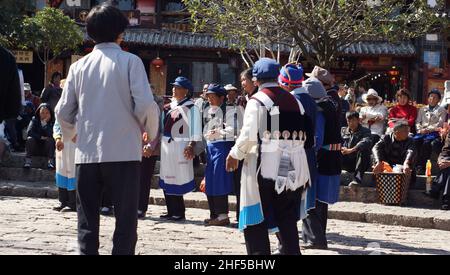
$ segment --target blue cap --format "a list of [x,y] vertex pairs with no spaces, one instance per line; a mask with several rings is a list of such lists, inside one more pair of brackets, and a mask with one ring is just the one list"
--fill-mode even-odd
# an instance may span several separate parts
[[227,95],[227,91],[221,85],[215,84],[210,84],[208,87],[208,92],[207,90],[206,94],[216,94],[220,96],[225,96]]
[[280,69],[280,65],[276,60],[268,58],[260,58],[255,64],[253,68],[252,74],[253,78],[257,80],[260,79],[275,79],[278,77]]
[[280,71],[280,75],[278,77],[278,83],[283,86],[290,87],[300,87],[302,84],[304,78],[303,75],[303,69],[300,65],[292,64],[293,63],[285,65]]
[[176,86],[178,86],[188,90],[191,92],[194,90],[193,86],[189,79],[188,79],[185,77],[180,76],[175,79],[174,83],[171,83],[171,85]]
[[432,94],[434,94],[438,96],[440,100],[442,98],[442,94],[441,93],[438,89],[434,88],[428,93],[428,97]]

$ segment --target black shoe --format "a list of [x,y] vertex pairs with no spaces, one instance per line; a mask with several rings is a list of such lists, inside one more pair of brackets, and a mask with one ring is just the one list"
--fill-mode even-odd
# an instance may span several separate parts
[[146,215],[146,212],[138,210],[138,219],[145,219]]
[[165,215],[161,215],[160,218],[163,219],[169,219],[173,216],[172,215],[166,214]]
[[54,170],[55,169],[55,165],[53,160],[49,160],[48,163],[47,167],[48,167],[49,170]]
[[300,247],[303,249],[308,249],[323,250],[327,250],[328,248],[328,246],[327,245],[323,245],[315,244],[308,243],[303,246]]
[[173,216],[169,218],[168,219],[168,220],[173,221],[179,222],[184,221],[187,219],[183,216]]
[[100,211],[100,215],[107,216],[111,216],[115,215],[113,213],[113,208],[109,207],[102,207]]
[[32,164],[32,160],[30,158],[26,158],[25,161],[24,166],[23,164],[23,168],[28,169],[30,169]]
[[63,210],[62,208],[60,212],[63,213],[73,212],[77,212],[76,209],[77,208],[73,208],[71,207],[67,206],[63,208]]
[[447,212],[450,208],[450,206],[448,204],[444,204],[441,206],[441,210],[446,210]]
[[59,212],[66,207],[65,205],[61,204],[60,206],[52,208],[54,209],[52,210]]

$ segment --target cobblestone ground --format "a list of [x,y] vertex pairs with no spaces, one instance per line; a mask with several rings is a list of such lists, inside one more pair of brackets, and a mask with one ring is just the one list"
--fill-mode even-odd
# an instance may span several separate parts
[[[58,204],[56,200],[27,198],[0,197],[0,254],[76,254],[76,213],[57,213],[50,209]],[[164,212],[164,207],[151,205],[148,217],[144,220],[139,222],[139,238],[137,248],[137,254],[245,254],[244,236],[237,229],[230,227],[206,227],[201,223],[208,215],[208,211],[197,209],[187,209],[187,215],[188,221],[181,223],[171,223],[160,220],[158,216]],[[374,254],[443,254],[450,255],[450,231],[445,231],[351,222],[347,221],[330,220],[328,233],[330,246],[328,251],[311,250],[301,251],[305,254],[361,254],[365,255]],[[101,254],[110,254],[114,219],[107,217],[101,217]],[[277,239],[271,236],[274,248]]]

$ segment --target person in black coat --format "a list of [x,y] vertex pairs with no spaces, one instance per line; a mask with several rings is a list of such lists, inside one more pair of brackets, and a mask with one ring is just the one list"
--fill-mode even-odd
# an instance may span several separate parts
[[411,174],[415,164],[417,154],[414,140],[409,135],[410,128],[408,124],[400,123],[394,127],[394,132],[381,138],[379,142],[374,147],[372,151],[374,156],[375,162],[374,173],[383,173],[383,162],[387,163],[392,167],[395,165],[403,165],[403,172],[408,175],[412,175]]
[[48,104],[44,103],[37,108],[35,115],[31,121],[29,125],[27,130],[26,153],[26,157],[25,161],[24,168],[31,168],[31,156],[43,156],[48,158],[48,168],[53,170],[55,166],[54,164],[55,142],[53,138],[53,132],[54,116],[53,112]]
[[346,115],[346,123],[349,126],[342,128],[342,136],[343,142],[341,151],[343,155],[343,170],[354,173],[353,176],[353,180],[349,186],[361,184],[365,172],[369,169],[370,165],[371,147],[372,143],[371,136],[371,131],[360,124],[359,113],[355,112],[348,112]]
[[60,83],[62,75],[60,72],[54,72],[51,77],[51,80],[49,84],[43,91],[41,95],[41,102],[49,104],[51,110],[54,111],[57,104],[61,96],[62,92],[62,88],[60,87]]
[[19,76],[16,62],[14,56],[8,51],[4,48],[0,47],[0,114],[0,123],[6,119],[15,118],[19,115],[21,108],[21,93]]

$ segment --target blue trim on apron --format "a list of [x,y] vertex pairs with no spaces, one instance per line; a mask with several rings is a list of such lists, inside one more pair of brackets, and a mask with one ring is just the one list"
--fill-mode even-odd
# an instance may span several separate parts
[[264,217],[262,211],[262,207],[260,203],[257,204],[245,207],[240,211],[239,218],[239,231],[243,231],[246,227],[259,224],[263,222],[264,221]]
[[56,186],[59,188],[66,189],[69,191],[75,191],[76,189],[76,178],[70,178],[60,175],[62,174],[56,173],[55,176],[56,182]]
[[161,178],[159,182],[160,187],[164,190],[166,194],[171,195],[178,195],[180,196],[186,194],[195,190],[196,188],[196,184],[194,179],[191,181],[187,183],[180,185],[166,184]]

